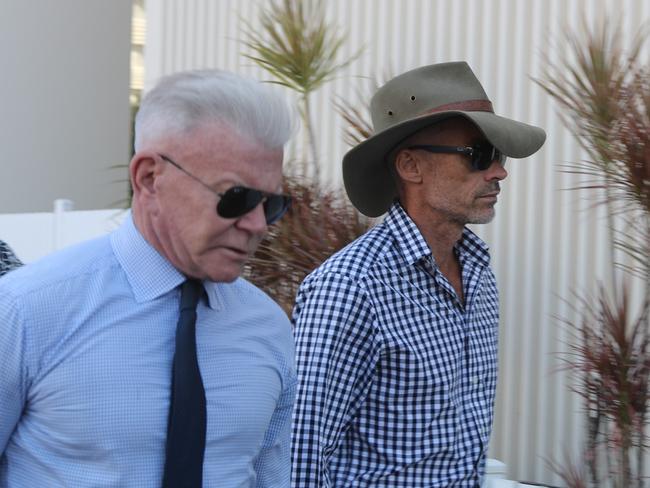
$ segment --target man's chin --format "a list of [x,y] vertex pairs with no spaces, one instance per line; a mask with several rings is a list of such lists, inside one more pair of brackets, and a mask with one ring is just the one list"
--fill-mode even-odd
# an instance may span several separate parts
[[243,269],[239,268],[241,269],[235,271],[229,272],[226,270],[219,270],[218,272],[210,273],[208,275],[208,279],[213,282],[230,283],[234,282],[238,278],[242,275]]
[[472,224],[486,224],[491,222],[495,216],[495,212],[492,208],[491,211],[475,215],[471,217],[469,223]]

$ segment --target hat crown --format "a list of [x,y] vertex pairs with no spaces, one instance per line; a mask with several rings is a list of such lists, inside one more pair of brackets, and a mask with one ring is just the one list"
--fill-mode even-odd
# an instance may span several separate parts
[[490,102],[482,86],[466,62],[449,62],[417,68],[404,73],[394,78],[381,87],[372,98],[370,106],[374,132],[377,133],[408,120],[429,114],[437,108],[454,103],[482,100]]

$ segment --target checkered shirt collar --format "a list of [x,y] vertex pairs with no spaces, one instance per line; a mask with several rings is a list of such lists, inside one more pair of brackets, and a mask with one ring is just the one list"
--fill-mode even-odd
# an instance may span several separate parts
[[[426,259],[433,259],[430,248],[415,223],[408,215],[399,202],[395,202],[389,210],[384,223],[395,238],[396,245],[403,256],[407,264],[412,265]],[[455,246],[461,261],[470,263],[477,266],[488,267],[490,262],[489,247],[476,234],[466,227],[463,231],[461,239]]]

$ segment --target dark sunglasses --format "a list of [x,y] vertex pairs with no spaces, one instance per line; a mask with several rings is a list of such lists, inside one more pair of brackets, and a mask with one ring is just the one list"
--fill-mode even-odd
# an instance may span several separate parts
[[455,146],[433,145],[412,145],[406,149],[418,149],[433,153],[461,154],[469,157],[473,169],[477,171],[483,171],[489,168],[494,161],[498,161],[503,167],[507,157],[492,145],[488,143],[479,143],[471,146]]
[[289,208],[291,204],[291,197],[287,195],[270,193],[242,186],[234,186],[222,193],[216,191],[210,186],[165,155],[159,154],[161,158],[187,175],[198,182],[206,188],[220,197],[220,199],[216,207],[217,214],[223,218],[233,219],[238,218],[253,210],[262,202],[267,225],[271,225],[283,216]]

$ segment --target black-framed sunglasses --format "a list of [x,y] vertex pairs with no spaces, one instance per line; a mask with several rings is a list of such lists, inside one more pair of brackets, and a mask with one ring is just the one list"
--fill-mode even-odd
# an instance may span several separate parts
[[498,162],[503,166],[506,161],[506,156],[492,145],[488,143],[480,143],[470,146],[456,146],[434,145],[412,145],[406,149],[418,149],[433,153],[461,154],[469,157],[473,169],[477,171],[483,171],[489,168],[494,161]]
[[267,225],[271,225],[283,216],[289,208],[291,204],[291,197],[288,195],[271,193],[242,186],[234,186],[222,193],[215,190],[209,185],[194,175],[170,158],[162,154],[158,154],[161,158],[187,175],[215,194],[220,197],[219,201],[216,207],[216,211],[219,216],[223,218],[233,219],[241,217],[254,209],[262,202]]

